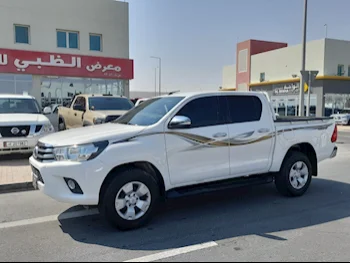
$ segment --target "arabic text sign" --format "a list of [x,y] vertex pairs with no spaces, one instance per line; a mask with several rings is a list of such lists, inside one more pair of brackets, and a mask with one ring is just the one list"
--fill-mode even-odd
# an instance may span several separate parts
[[273,87],[273,91],[274,95],[281,95],[285,94],[286,95],[299,94],[300,88],[300,83],[292,83],[288,84],[282,84],[274,85]]
[[38,75],[59,76],[73,77],[96,78],[123,79],[133,79],[133,60],[112,58],[89,56],[85,56],[64,54],[37,52],[17,50],[0,49],[0,73],[17,73]]

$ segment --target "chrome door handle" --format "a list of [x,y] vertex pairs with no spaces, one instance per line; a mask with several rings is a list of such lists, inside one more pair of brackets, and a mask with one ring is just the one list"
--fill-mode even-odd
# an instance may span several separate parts
[[270,129],[266,128],[261,128],[263,129],[259,129],[258,132],[259,133],[266,133],[270,132]]
[[215,138],[222,138],[227,136],[227,133],[217,133],[212,136]]

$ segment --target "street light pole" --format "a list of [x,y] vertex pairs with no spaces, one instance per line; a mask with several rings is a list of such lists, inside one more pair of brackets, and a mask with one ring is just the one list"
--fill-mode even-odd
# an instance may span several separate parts
[[159,62],[159,97],[161,94],[161,89],[162,91],[161,82],[161,73],[162,63],[162,59],[159,57],[151,56],[152,59],[157,59]]
[[157,96],[157,68],[155,68],[155,96]]
[[[306,46],[307,26],[307,12],[308,0],[304,0],[304,17],[303,30],[303,34],[302,61],[302,71],[305,71],[306,63]],[[304,92],[305,80],[302,74],[301,76],[300,83],[300,87],[299,106],[299,116],[304,116]]]
[[325,38],[329,37],[328,36],[328,25],[326,24],[324,25],[325,29]]

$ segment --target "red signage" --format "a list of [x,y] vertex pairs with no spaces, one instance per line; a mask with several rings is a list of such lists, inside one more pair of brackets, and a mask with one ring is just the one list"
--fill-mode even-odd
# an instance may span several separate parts
[[79,77],[88,78],[97,78],[120,79],[130,80],[134,78],[133,61],[134,60],[113,58],[64,54],[38,52],[30,51],[18,50],[0,49],[0,73],[12,73],[27,74],[49,76]]

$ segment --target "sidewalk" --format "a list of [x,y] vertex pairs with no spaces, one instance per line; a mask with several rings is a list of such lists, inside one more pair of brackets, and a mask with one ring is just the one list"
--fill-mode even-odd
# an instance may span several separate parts
[[338,125],[338,131],[345,132],[350,132],[350,126],[342,126]]
[[32,182],[31,174],[31,170],[29,164],[29,160],[28,162],[29,156],[27,155],[14,156],[0,156],[0,193],[10,191],[23,190],[27,190],[31,189],[31,180]]

